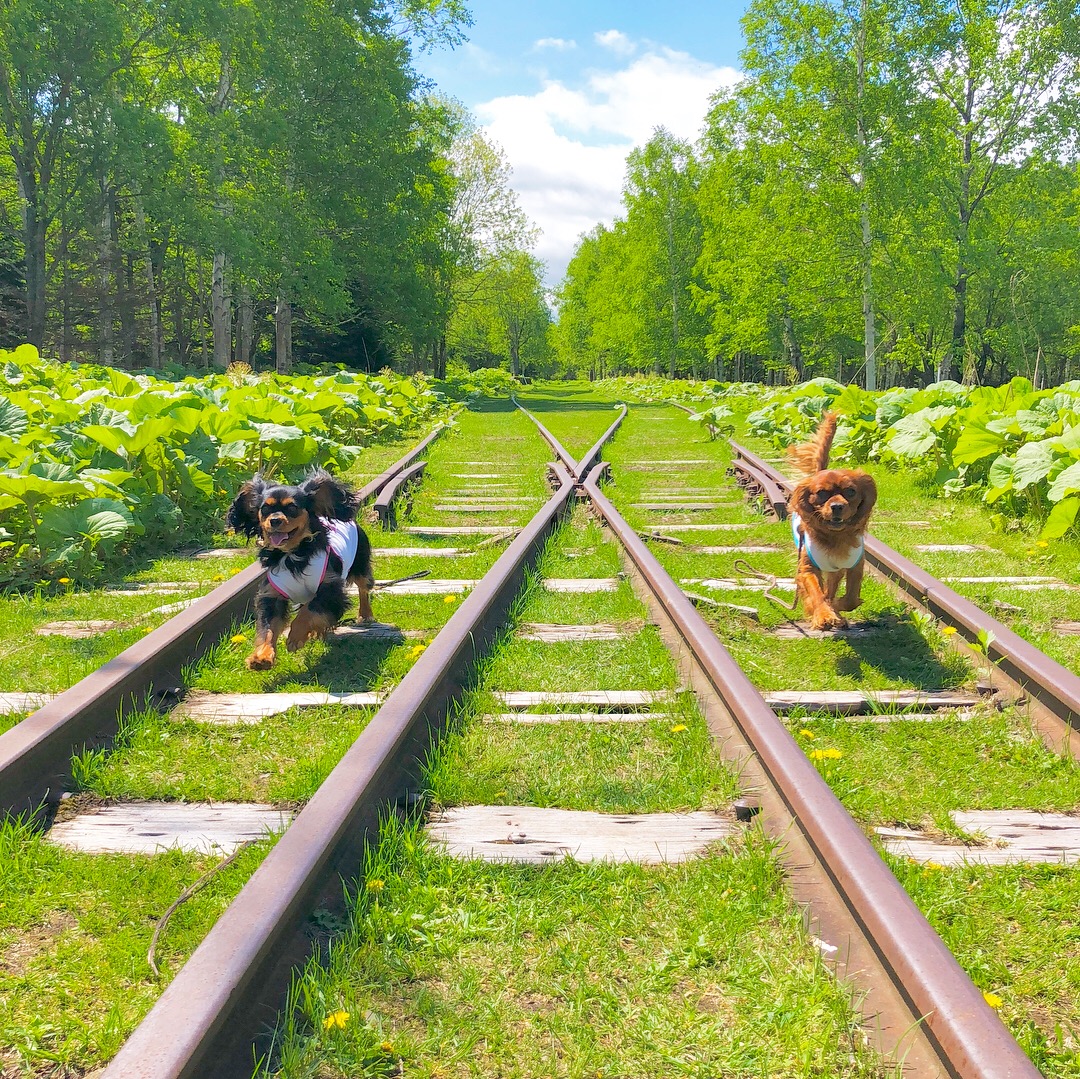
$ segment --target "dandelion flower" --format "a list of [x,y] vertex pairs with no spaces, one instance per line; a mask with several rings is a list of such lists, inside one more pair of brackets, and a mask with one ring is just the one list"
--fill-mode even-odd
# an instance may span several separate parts
[[826,759],[833,760],[842,758],[843,754],[839,749],[831,748],[814,750],[810,752],[809,757],[814,760],[824,760]]
[[221,582],[227,579],[224,574],[215,574],[211,579],[212,581],[217,582]]
[[505,790],[495,792],[494,797],[505,797],[509,793]]
[[71,579],[67,577],[62,577],[58,579],[58,583],[66,585],[71,583]]
[[349,1018],[349,1013],[343,1010],[337,1010],[324,1018],[323,1023],[324,1030],[328,1031],[336,1029],[344,1029],[345,1025]]
[[1037,541],[1037,547],[1044,549],[1048,548],[1049,544],[1048,541],[1042,540]]
[[943,635],[947,636],[951,636],[957,633],[957,628],[953,626],[945,626],[942,630]]
[[241,633],[237,633],[230,638],[230,642],[236,644],[244,643],[247,639],[245,634]]
[[1031,548],[1027,549],[1026,554],[1030,556],[1036,554],[1036,549],[1034,548]]
[[800,737],[812,740],[816,737],[813,731],[808,729],[801,729],[798,733]]
[[984,992],[983,995],[986,1002],[990,1007],[996,1009],[1001,1007],[1003,1003],[1003,998],[999,995],[992,992]]
[[426,645],[421,644],[413,647],[408,654],[409,658],[415,660],[426,650]]
[[148,634],[153,631],[153,626],[143,626],[140,631],[144,634]]
[[684,732],[688,729],[687,725],[681,723],[674,726],[670,729],[670,733],[680,733]]
[[380,1044],[380,1049],[385,1052],[389,1053],[393,1052],[393,1045],[390,1041],[385,1041]]
[[378,878],[374,878],[366,881],[366,886],[369,891],[376,892],[381,892],[385,887],[385,881]]
[[452,594],[448,594],[443,597],[443,602],[446,604],[451,604],[457,602],[457,596]]

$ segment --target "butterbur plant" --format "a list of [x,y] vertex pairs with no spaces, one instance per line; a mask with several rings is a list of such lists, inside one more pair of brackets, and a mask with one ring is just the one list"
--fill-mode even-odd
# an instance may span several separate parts
[[258,469],[268,475],[297,473],[319,465],[340,472],[352,465],[372,440],[406,433],[444,408],[444,399],[422,381],[382,372],[377,377],[344,371],[331,375],[259,376],[244,372],[173,381],[91,365],[42,362],[33,346],[24,345],[10,352],[0,351],[5,390],[0,395],[0,587],[30,587],[42,577],[66,576],[91,581],[110,559],[139,543],[175,543],[216,529],[238,484]]

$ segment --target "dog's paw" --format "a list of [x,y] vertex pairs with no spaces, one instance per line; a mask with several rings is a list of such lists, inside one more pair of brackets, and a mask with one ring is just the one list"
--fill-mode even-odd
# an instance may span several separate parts
[[270,648],[258,648],[246,659],[246,665],[249,670],[267,670],[271,668],[275,662],[276,656],[274,649]]
[[294,653],[304,646],[311,637],[311,633],[296,632],[291,629],[286,641],[286,648],[289,653]]
[[845,596],[835,602],[835,606],[838,611],[850,612],[856,610],[863,602],[861,596],[855,596],[851,597]]
[[846,628],[848,624],[846,619],[835,611],[827,608],[827,609],[817,611],[811,619],[811,629],[821,631]]

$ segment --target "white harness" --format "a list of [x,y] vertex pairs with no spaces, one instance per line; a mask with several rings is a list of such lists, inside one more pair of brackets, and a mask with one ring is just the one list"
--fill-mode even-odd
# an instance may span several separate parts
[[356,523],[334,519],[318,518],[327,533],[329,549],[320,551],[312,557],[302,572],[295,572],[286,568],[286,559],[273,569],[267,571],[267,581],[281,596],[296,604],[305,604],[314,597],[326,574],[331,550],[339,557],[346,575],[351,567],[358,549],[358,529]]
[[845,554],[838,556],[831,553],[825,553],[815,548],[811,536],[803,530],[801,519],[796,512],[791,512],[790,516],[794,541],[801,550],[805,550],[812,565],[823,573],[833,573],[851,569],[861,561],[864,555],[864,543],[861,536],[857,545],[849,549]]

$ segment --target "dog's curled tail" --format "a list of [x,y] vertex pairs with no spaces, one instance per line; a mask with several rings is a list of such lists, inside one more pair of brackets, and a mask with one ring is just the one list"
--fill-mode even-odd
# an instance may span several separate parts
[[827,468],[831,446],[835,435],[837,424],[837,414],[829,412],[825,414],[812,440],[802,445],[788,447],[787,454],[794,466],[803,474],[810,475]]

